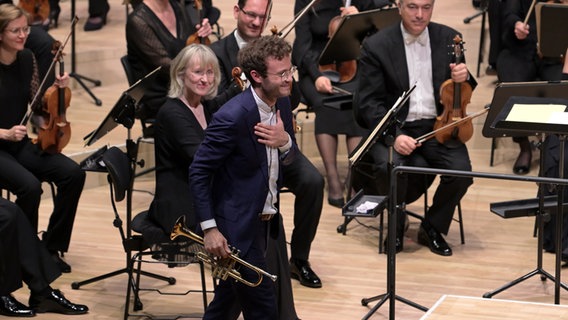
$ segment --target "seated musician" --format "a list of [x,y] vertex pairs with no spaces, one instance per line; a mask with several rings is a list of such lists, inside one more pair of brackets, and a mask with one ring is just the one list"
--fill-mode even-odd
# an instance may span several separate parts
[[[438,24],[430,21],[434,8],[434,0],[399,0],[398,5],[402,22],[383,29],[370,37],[364,42],[358,68],[360,73],[358,92],[357,121],[370,129],[376,126],[402,93],[416,83],[416,87],[409,100],[398,112],[397,119],[402,125],[397,126],[394,136],[394,145],[393,159],[394,165],[416,165],[418,161],[425,161],[421,166],[444,169],[471,171],[471,165],[466,145],[458,142],[454,148],[440,143],[434,138],[419,144],[415,138],[432,131],[437,116],[443,112],[444,107],[440,102],[440,87],[443,81],[451,79],[456,83],[462,83],[466,81],[474,88],[476,83],[464,63],[455,64],[446,50],[458,32],[444,25]],[[445,256],[452,256],[452,251],[441,234],[447,234],[455,208],[473,182],[471,178],[442,176],[431,206],[426,214],[418,233],[418,242],[429,247],[433,253]],[[378,140],[369,151],[369,155],[377,169],[379,183],[388,181],[388,148],[385,140]],[[403,201],[409,193],[424,192],[423,177],[405,176],[399,178],[397,198]],[[396,252],[403,251],[404,221],[404,214],[400,214],[397,223]],[[382,185],[378,192],[385,194],[389,186]],[[413,181],[414,177],[422,180]]]
[[[75,217],[86,176],[77,163],[61,153],[52,153],[42,150],[39,144],[34,144],[27,134],[27,127],[21,123],[28,111],[28,105],[32,104],[33,114],[32,119],[43,119],[45,114],[40,99],[32,101],[41,81],[38,72],[37,62],[32,52],[23,46],[31,30],[28,24],[27,13],[20,8],[11,4],[1,4],[0,9],[0,31],[2,35],[0,42],[0,70],[3,79],[11,79],[0,84],[0,100],[4,102],[0,114],[0,188],[8,190],[17,196],[16,202],[29,219],[34,229],[38,230],[38,214],[42,191],[41,186],[42,181],[53,182],[57,188],[57,194],[54,200],[54,208],[46,231],[42,235],[42,240],[63,273],[71,272],[71,266],[59,256],[68,251]],[[66,72],[62,77],[58,76],[54,84],[60,88],[66,87],[70,77]]]
[[189,167],[192,162],[195,152],[204,138],[204,132],[214,111],[204,99],[216,96],[220,75],[216,56],[207,46],[199,44],[193,44],[184,48],[173,60],[171,66],[170,88],[166,102],[159,110],[156,117],[155,130],[156,186],[155,195],[149,210],[149,217],[161,227],[166,235],[170,233],[178,217],[185,215],[188,226],[193,230],[196,225],[193,209],[193,198],[187,194],[189,190]]
[[[315,133],[316,143],[326,171],[328,204],[340,208],[344,206],[344,185],[340,180],[337,164],[338,135],[345,135],[348,152],[352,152],[360,141],[364,131],[355,123],[351,109],[340,109],[323,106],[323,99],[335,92],[331,85],[336,85],[347,91],[353,91],[356,86],[356,81],[351,81],[344,83],[333,83],[318,67],[318,60],[329,39],[328,27],[333,18],[356,13],[362,11],[376,8],[373,1],[367,1],[355,0],[351,6],[345,8],[342,0],[320,1],[304,16],[295,24],[295,38],[293,48],[293,62],[298,68],[299,81],[298,82],[302,95],[305,99],[307,105],[313,107],[316,113],[315,124]],[[311,0],[296,0],[294,13],[297,14],[309,4]],[[382,4],[388,4],[388,1],[378,1]],[[352,69],[351,75],[356,72],[356,68]]]
[[[561,77],[561,64],[558,59],[540,58],[537,49],[537,27],[535,10],[530,9],[533,4],[534,0],[519,0],[517,1],[506,1],[503,16],[503,25],[502,30],[503,48],[500,52],[497,60],[498,68],[498,81],[503,82],[550,81],[558,81]],[[527,136],[513,137],[513,139],[519,146],[520,151],[513,166],[513,172],[517,174],[526,174],[530,171],[532,160],[532,147]],[[547,2],[541,0],[537,2]]]

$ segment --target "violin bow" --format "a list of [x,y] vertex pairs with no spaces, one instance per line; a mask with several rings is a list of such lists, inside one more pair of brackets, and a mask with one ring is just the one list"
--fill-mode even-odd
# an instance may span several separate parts
[[533,0],[531,4],[531,6],[530,6],[524,21],[523,23],[526,25],[528,22],[530,15],[531,15],[537,1],[538,0]]
[[420,144],[429,139],[433,137],[438,133],[445,130],[452,128],[468,120],[470,120],[479,116],[480,116],[489,111],[489,106],[486,106],[481,110],[475,113],[462,118],[456,121],[450,123],[445,126],[439,128],[435,130],[416,138],[416,144]]
[[57,51],[54,55],[54,58],[51,63],[46,73],[33,97],[32,101],[28,105],[28,109],[26,113],[22,119],[19,125],[26,125],[30,118],[33,113],[32,106],[36,103],[38,98],[44,87],[48,76],[52,71],[54,67],[56,62],[61,58],[63,50],[69,40],[71,36],[75,26],[79,19],[75,16],[71,24],[71,31],[67,35],[65,41],[59,47]]

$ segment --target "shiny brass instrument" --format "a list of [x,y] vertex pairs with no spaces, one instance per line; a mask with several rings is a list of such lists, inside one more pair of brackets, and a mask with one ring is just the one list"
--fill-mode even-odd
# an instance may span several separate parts
[[[251,287],[256,287],[262,282],[263,276],[267,276],[273,281],[277,281],[277,276],[269,273],[253,265],[238,257],[238,250],[234,248],[231,248],[233,251],[228,258],[222,259],[216,259],[206,252],[203,246],[204,244],[203,238],[190,230],[185,225],[185,216],[181,216],[176,222],[170,235],[170,239],[173,240],[179,236],[183,236],[192,240],[201,245],[202,250],[196,252],[196,257],[203,262],[211,266],[212,272],[212,276],[221,280],[227,280],[229,276],[237,281]],[[258,278],[256,282],[251,282],[242,278],[240,273],[234,268],[237,263],[252,270],[258,274]]]

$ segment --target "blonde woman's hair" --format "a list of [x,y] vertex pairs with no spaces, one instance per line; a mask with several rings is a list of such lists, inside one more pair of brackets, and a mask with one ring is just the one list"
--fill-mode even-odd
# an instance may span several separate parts
[[2,4],[0,7],[0,32],[4,32],[7,26],[10,22],[23,16],[29,21],[29,16],[27,12],[21,8],[15,5],[11,4]]
[[217,90],[221,80],[219,63],[217,58],[213,51],[208,46],[200,44],[192,44],[182,49],[172,61],[170,67],[170,87],[168,93],[168,97],[175,98],[182,96],[184,87],[183,78],[186,68],[192,63],[199,63],[200,67],[207,68],[210,64],[213,68],[214,76],[214,82],[210,90],[204,97],[206,99],[213,99],[217,94]]

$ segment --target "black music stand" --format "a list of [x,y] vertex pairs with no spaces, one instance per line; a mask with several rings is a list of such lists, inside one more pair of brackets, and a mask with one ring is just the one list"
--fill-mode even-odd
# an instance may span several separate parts
[[[331,38],[327,43],[319,58],[319,65],[323,65],[334,64],[340,62],[355,60],[359,58],[362,41],[369,35],[373,33],[401,20],[397,8],[387,8],[371,10],[345,16],[340,22],[335,32]],[[356,81],[342,84],[342,92],[328,96],[323,99],[323,105],[327,107],[343,110],[351,108],[353,96],[350,92],[356,90]],[[334,83],[339,82],[339,73],[332,71],[323,71],[324,75],[328,77]]]
[[[561,106],[555,112],[565,113],[568,103],[568,93],[564,87],[563,99],[552,97],[556,88],[553,84],[536,83],[530,91],[530,84],[522,83],[518,85],[509,83],[508,98],[502,105],[495,102],[498,90],[496,90],[493,103],[485,123],[483,134],[484,136],[506,132],[525,134],[530,133],[551,134],[557,134],[561,137],[560,164],[559,178],[563,178],[564,140],[568,131],[568,125],[554,122],[551,116],[555,115],[550,105],[557,104]],[[541,275],[541,280],[549,279],[555,282],[555,304],[559,303],[560,286],[568,291],[568,286],[560,282],[561,258],[562,247],[561,243],[562,233],[563,189],[561,184],[558,188],[556,215],[557,222],[556,231],[556,272],[554,277],[543,269],[542,263],[544,219],[545,214],[543,188],[539,188],[539,195],[537,215],[538,230],[537,247],[537,265],[535,269],[495,290],[484,294],[483,298],[489,298],[535,275]],[[540,162],[542,167],[544,162],[544,148],[542,148]],[[538,93],[534,96],[530,96],[530,93]],[[513,95],[514,91],[519,96]],[[518,91],[521,87],[524,91]],[[568,85],[567,81],[564,85]]]
[[[102,101],[95,96],[92,92],[86,85],[83,80],[88,81],[92,83],[96,86],[100,86],[102,81],[94,79],[81,75],[76,72],[76,48],[75,41],[76,37],[75,33],[76,23],[73,27],[71,37],[72,35],[71,44],[71,71],[69,74],[70,77],[74,78],[93,99],[97,106],[102,106]],[[71,0],[71,17],[75,17],[75,8],[76,0]]]
[[[492,99],[491,106],[482,130],[482,136],[490,138],[507,137],[530,136],[538,136],[541,132],[521,132],[517,130],[495,130],[491,125],[509,98],[513,96],[538,97],[559,98],[565,98],[568,90],[568,81],[556,82],[534,81],[532,82],[503,82],[497,85]],[[492,142],[490,158],[490,166],[493,166],[493,162],[495,147]]]
[[568,6],[563,4],[545,3],[537,3],[535,8],[537,27],[537,34],[540,52],[544,58],[563,58],[568,47],[568,38],[562,30],[568,30]]
[[[126,141],[127,156],[131,159],[131,169],[133,174],[136,164],[137,145],[130,137],[130,130],[135,121],[135,108],[142,97],[147,87],[153,82],[157,72],[162,67],[158,67],[143,78],[139,80],[124,92],[99,126],[85,137],[85,146],[90,146],[113,129],[120,124],[128,129],[128,137]],[[137,249],[136,242],[132,238],[131,222],[132,214],[132,182],[126,190],[126,234],[122,228],[122,221],[117,214],[112,224],[118,228],[121,234],[124,250],[126,254],[126,267],[111,272],[78,282],[73,282],[71,285],[72,289],[79,289],[81,286],[102,280],[124,273],[129,273],[131,252]],[[143,275],[170,282],[175,281],[170,278],[144,271],[140,271]],[[102,149],[95,153],[97,157],[103,157],[100,153],[106,150]]]
[[[346,215],[345,224],[352,219],[355,214],[349,216],[349,211],[355,211],[357,207],[366,200],[377,201],[377,207],[370,211],[374,212],[381,210],[385,207],[385,202],[388,202],[389,221],[388,227],[387,273],[387,292],[379,295],[368,298],[364,298],[360,301],[363,306],[367,306],[369,302],[380,300],[362,319],[367,319],[379,309],[386,301],[390,299],[389,312],[389,319],[394,319],[395,307],[396,299],[422,311],[427,311],[427,308],[405,298],[395,295],[396,263],[396,253],[395,244],[396,240],[397,210],[401,210],[396,203],[396,190],[391,187],[389,195],[385,197],[373,197],[357,195],[353,200],[348,202],[344,209],[344,215]],[[394,132],[398,123],[396,117],[397,113],[409,98],[416,85],[413,85],[409,90],[403,93],[379,123],[373,130],[365,140],[349,157],[350,167],[357,164],[362,157],[376,142],[382,136],[389,148],[389,171],[394,166],[393,161],[393,154]]]

